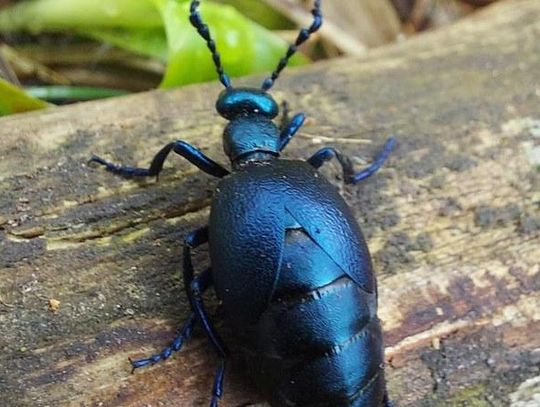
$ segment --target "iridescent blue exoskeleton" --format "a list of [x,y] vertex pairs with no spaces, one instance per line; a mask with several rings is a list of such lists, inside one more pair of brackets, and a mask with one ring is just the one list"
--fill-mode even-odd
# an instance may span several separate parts
[[[216,406],[223,393],[223,381],[228,351],[208,316],[201,294],[212,285],[223,306],[229,327],[240,345],[236,350],[245,360],[247,369],[272,406],[369,407],[390,406],[386,391],[381,327],[377,315],[377,290],[369,253],[361,231],[352,213],[335,188],[316,170],[329,160],[335,157],[341,165],[345,182],[354,184],[374,174],[388,157],[395,141],[390,139],[372,165],[356,174],[350,160],[332,147],[324,147],[305,161],[280,159],[280,154],[304,122],[304,114],[298,114],[278,127],[272,120],[278,115],[278,105],[268,92],[300,44],[306,41],[323,24],[319,0],[314,5],[312,25],[301,30],[272,74],[263,83],[261,88],[234,88],[224,70],[214,42],[198,11],[199,1],[191,1],[190,20],[210,49],[221,83],[225,86],[216,103],[218,113],[229,121],[223,135],[224,150],[231,162],[231,172],[184,141],[173,141],[157,153],[148,169],[117,166],[95,156],[90,160],[105,166],[108,171],[125,176],[158,176],[168,153],[174,151],[208,174],[221,178],[213,196],[209,224],[190,233],[185,240],[183,262],[184,285],[192,310],[178,337],[160,354],[131,362],[134,369],[166,359],[189,338],[195,323],[200,324],[221,359],[212,390],[211,406]],[[195,277],[191,256],[192,249],[209,243],[210,267]]]

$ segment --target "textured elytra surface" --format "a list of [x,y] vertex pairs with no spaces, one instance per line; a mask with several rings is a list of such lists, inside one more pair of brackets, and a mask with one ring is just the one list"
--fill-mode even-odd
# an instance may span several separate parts
[[[386,168],[363,185],[343,188],[335,166],[322,171],[340,188],[367,237],[379,280],[380,314],[386,334],[389,390],[399,406],[522,406],[538,394],[540,317],[539,312],[540,175],[536,158],[540,104],[540,5],[535,1],[504,1],[481,14],[448,29],[368,54],[367,58],[333,62],[287,73],[275,87],[275,99],[287,99],[294,111],[305,111],[309,120],[287,149],[286,157],[305,158],[325,144],[336,146],[354,157],[359,167],[371,158],[391,132],[397,135],[400,145]],[[126,406],[163,405],[202,406],[208,403],[216,360],[201,332],[172,360],[130,375],[127,356],[138,357],[160,350],[180,325],[187,308],[179,273],[182,241],[187,232],[207,222],[209,201],[216,182],[177,157],[170,161],[159,181],[127,182],[84,164],[92,152],[121,163],[145,165],[163,144],[180,137],[203,149],[209,155],[225,163],[219,140],[224,123],[212,109],[218,85],[204,85],[166,93],[158,92],[0,119],[0,328],[0,391],[4,405],[87,405]],[[248,380],[233,369],[226,379],[225,407],[261,403]],[[204,247],[195,258],[201,269],[208,263]],[[57,312],[48,311],[50,299],[61,301]]]

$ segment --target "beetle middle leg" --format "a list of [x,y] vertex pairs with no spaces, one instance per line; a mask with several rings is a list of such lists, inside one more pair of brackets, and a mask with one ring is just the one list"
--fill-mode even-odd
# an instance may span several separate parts
[[191,306],[196,315],[198,322],[200,323],[221,360],[221,362],[216,371],[212,394],[211,407],[218,407],[218,400],[222,397],[223,391],[223,382],[225,370],[225,365],[228,353],[225,345],[216,330],[209,317],[202,298],[202,294],[207,288],[213,284],[211,270],[207,269],[195,278],[191,255],[191,250],[207,242],[208,240],[208,227],[203,227],[190,233],[186,238],[184,248],[183,268],[184,284]]
[[355,184],[369,177],[379,170],[380,168],[388,158],[396,143],[395,138],[391,137],[386,142],[382,150],[371,165],[358,173],[355,173],[351,159],[332,147],[325,147],[318,151],[306,161],[316,168],[320,168],[324,163],[335,157],[341,165],[345,182],[348,184]]
[[95,162],[104,166],[107,171],[126,177],[139,177],[154,176],[158,177],[163,167],[164,162],[170,152],[173,151],[183,157],[203,171],[208,174],[221,178],[229,174],[229,171],[208,157],[197,148],[184,141],[179,140],[168,144],[161,149],[154,157],[149,168],[142,168],[126,166],[119,166],[111,163],[98,156],[94,155],[90,158],[89,162]]
[[[210,271],[209,269],[202,273],[198,276],[194,278],[192,265],[191,268],[191,273],[186,273],[186,261],[184,261],[184,279],[189,286],[188,295],[191,305],[192,311],[189,316],[180,333],[170,345],[158,354],[153,355],[149,357],[133,361],[130,359],[133,369],[133,371],[138,368],[154,364],[162,360],[169,358],[174,351],[179,351],[185,340],[189,339],[192,333],[196,320],[203,321],[205,320],[199,316],[199,312],[195,310],[194,302],[192,299],[194,291],[199,298],[205,290],[209,288],[212,283]],[[196,230],[197,231],[191,233],[186,240],[186,245],[190,243],[191,245],[196,246],[201,244],[207,241],[207,227]],[[188,259],[188,265],[191,265],[191,259]],[[207,332],[207,328],[203,322],[203,326]],[[190,256],[188,249],[188,257]]]

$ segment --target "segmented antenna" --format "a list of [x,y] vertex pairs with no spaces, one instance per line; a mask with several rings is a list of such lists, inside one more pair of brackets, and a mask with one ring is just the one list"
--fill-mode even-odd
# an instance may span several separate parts
[[231,88],[231,82],[229,76],[225,73],[221,63],[220,55],[217,51],[215,42],[211,37],[209,27],[204,23],[198,10],[201,1],[193,0],[190,6],[190,14],[189,19],[191,23],[197,30],[199,34],[206,42],[207,46],[211,52],[213,61],[222,84],[227,88]]
[[291,44],[290,45],[284,57],[279,62],[276,68],[271,75],[271,76],[265,79],[262,85],[262,89],[265,91],[269,90],[273,85],[281,72],[287,65],[290,59],[296,52],[300,45],[309,39],[310,35],[317,31],[322,24],[321,0],[315,0],[314,7],[311,12],[313,16],[313,22],[309,28],[302,28],[299,33],[295,43]]

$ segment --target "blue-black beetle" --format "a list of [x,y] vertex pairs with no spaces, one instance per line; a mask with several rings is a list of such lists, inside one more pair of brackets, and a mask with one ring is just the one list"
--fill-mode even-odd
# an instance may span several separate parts
[[[209,225],[190,233],[185,240],[183,263],[184,284],[193,311],[178,336],[161,354],[131,362],[134,369],[168,358],[190,336],[195,322],[201,325],[221,358],[213,386],[211,406],[216,406],[222,394],[227,348],[213,326],[204,307],[201,295],[212,284],[223,305],[227,319],[250,373],[273,406],[348,407],[368,407],[390,406],[384,380],[382,334],[377,315],[377,289],[369,252],[360,229],[350,210],[335,188],[316,171],[327,161],[335,157],[341,165],[345,182],[356,183],[375,173],[387,158],[395,142],[391,137],[373,164],[355,175],[350,159],[331,147],[322,148],[306,161],[279,159],[279,155],[303,123],[304,115],[298,114],[278,128],[272,121],[278,114],[278,106],[268,92],[296,50],[323,24],[319,0],[315,0],[312,25],[302,30],[274,71],[263,83],[261,89],[233,87],[223,68],[214,42],[198,11],[199,1],[191,1],[190,20],[210,49],[220,80],[225,87],[216,104],[217,112],[229,121],[223,136],[224,149],[232,164],[232,173],[183,140],[168,144],[156,155],[148,169],[117,166],[95,156],[90,160],[105,166],[108,171],[125,176],[158,176],[169,152],[174,151],[208,174],[221,178],[212,201]],[[211,267],[195,277],[191,257],[191,250],[205,243],[209,244]]]

